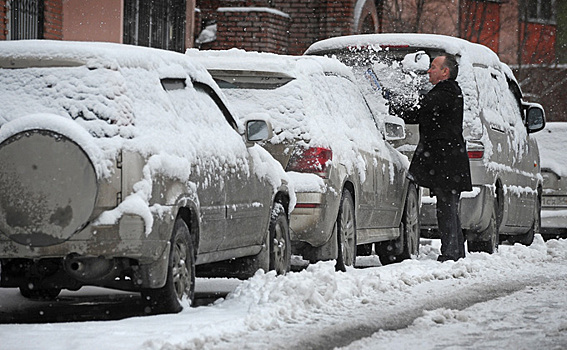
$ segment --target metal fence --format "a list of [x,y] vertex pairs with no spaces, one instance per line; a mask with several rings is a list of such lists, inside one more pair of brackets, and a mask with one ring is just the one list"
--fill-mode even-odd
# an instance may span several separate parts
[[124,32],[123,43],[152,47],[176,51],[183,52],[185,48],[186,4],[186,0],[164,0],[160,1],[146,0],[124,0]]
[[7,40],[32,39],[39,39],[43,38],[43,27],[44,18],[43,14],[44,0],[8,0],[6,4],[7,6],[7,16],[9,22]]

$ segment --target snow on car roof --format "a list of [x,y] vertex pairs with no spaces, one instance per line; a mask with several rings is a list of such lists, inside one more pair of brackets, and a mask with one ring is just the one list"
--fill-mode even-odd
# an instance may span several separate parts
[[179,53],[171,51],[161,50],[139,46],[102,42],[83,42],[40,40],[0,41],[0,68],[16,68],[17,63],[21,68],[25,61],[29,67],[49,67],[85,65],[90,68],[103,68],[116,69],[120,67],[136,67],[150,70],[156,70],[164,77],[178,76],[183,78],[188,70],[194,79],[212,84],[210,77],[202,67],[196,66]]
[[323,53],[347,47],[379,46],[403,46],[434,49],[438,49],[457,56],[466,56],[466,60],[474,65],[479,65],[488,66],[503,71],[510,80],[517,81],[511,70],[506,64],[501,62],[496,54],[486,46],[455,37],[443,35],[433,34],[395,33],[389,34],[366,34],[337,37],[322,40],[314,43],[305,52],[306,56],[317,53]]
[[188,49],[185,55],[198,59],[200,63],[208,69],[243,70],[272,72],[275,73],[284,73],[293,77],[299,74],[306,74],[319,73],[322,71],[329,71],[349,77],[353,77],[350,69],[337,60],[325,57],[311,56],[296,56],[250,51],[234,48],[226,50],[206,50]]
[[567,176],[567,154],[565,151],[565,140],[567,140],[567,122],[547,122],[544,130],[533,135],[536,139],[540,150],[541,168],[547,168],[553,171],[560,176]]
[[476,64],[482,64],[496,67],[500,65],[499,57],[491,50],[487,47],[479,44],[472,43],[463,39],[449,36],[433,34],[417,34],[397,33],[395,34],[367,34],[336,37],[319,41],[313,44],[306,50],[305,54],[312,54],[316,52],[328,51],[353,46],[371,46],[375,45],[388,46],[404,46],[430,48],[443,50],[451,54],[462,56],[466,53],[471,56],[470,61]]

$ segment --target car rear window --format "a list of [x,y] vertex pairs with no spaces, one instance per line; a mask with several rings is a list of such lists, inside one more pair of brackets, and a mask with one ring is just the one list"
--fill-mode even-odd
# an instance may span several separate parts
[[[29,114],[46,113],[67,116],[96,124],[104,121],[103,125],[90,127],[94,133],[104,125],[130,125],[133,121],[132,103],[125,93],[126,89],[123,76],[115,70],[101,68],[97,69],[90,69],[84,66],[77,67],[51,67],[8,69],[0,69],[0,83],[3,91],[0,95],[0,124]],[[108,130],[98,130],[104,135]]]

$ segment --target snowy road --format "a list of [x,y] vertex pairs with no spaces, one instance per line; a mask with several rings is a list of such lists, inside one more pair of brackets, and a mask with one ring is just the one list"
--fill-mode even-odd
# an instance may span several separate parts
[[[228,296],[209,305],[189,308],[176,315],[133,317],[116,321],[110,321],[0,325],[0,349],[167,349],[331,349],[335,348],[356,349],[483,349],[488,348],[511,349],[567,349],[567,240],[542,241],[539,236],[531,247],[503,245],[497,254],[474,253],[457,262],[440,263],[434,260],[438,252],[437,241],[423,240],[419,259],[390,266],[348,270],[344,273],[336,273],[332,262],[320,263],[282,277],[261,273],[247,281],[223,280],[199,280],[200,289],[233,290]],[[14,300],[14,290],[9,290],[13,297],[0,299],[0,311],[7,308],[6,300]],[[360,262],[373,266],[373,258],[365,258]]]

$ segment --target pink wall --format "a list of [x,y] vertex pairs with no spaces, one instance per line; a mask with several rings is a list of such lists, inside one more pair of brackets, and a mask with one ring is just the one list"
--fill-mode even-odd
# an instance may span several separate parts
[[123,39],[123,0],[63,0],[63,40],[80,41],[95,41],[114,42],[121,43]]

